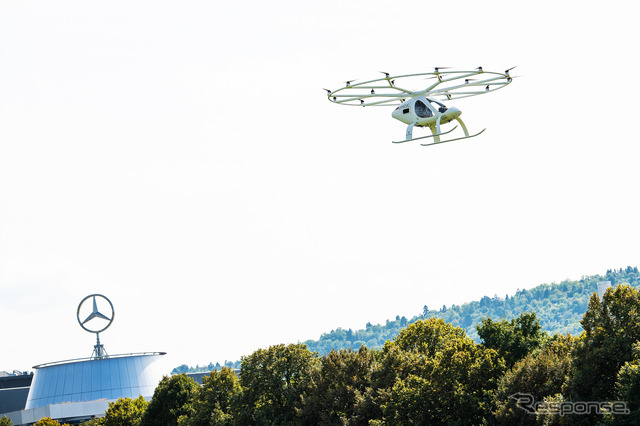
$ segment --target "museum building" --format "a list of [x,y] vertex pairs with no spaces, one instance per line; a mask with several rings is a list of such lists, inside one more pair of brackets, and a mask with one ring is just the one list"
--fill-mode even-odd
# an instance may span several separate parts
[[[108,355],[101,344],[98,333],[105,330],[113,321],[113,308],[110,301],[101,295],[95,294],[85,297],[78,308],[79,322],[84,329],[96,334],[97,341],[92,357],[54,362],[34,366],[33,376],[29,375],[30,385],[25,376],[23,386],[6,387],[6,404],[0,404],[3,409],[12,408],[16,411],[0,413],[0,417],[7,416],[14,425],[30,425],[45,417],[49,417],[62,423],[77,424],[96,417],[103,417],[108,407],[108,403],[124,397],[135,398],[142,396],[149,401],[163,376],[162,362],[158,362],[165,352],[148,352],[117,355]],[[93,296],[93,309],[84,321],[80,321],[80,308],[85,301]],[[108,324],[97,331],[88,329],[85,324],[96,318],[107,320]],[[110,316],[102,314],[98,308],[97,297],[105,299],[112,310]],[[28,393],[25,401],[24,396],[28,387]]]

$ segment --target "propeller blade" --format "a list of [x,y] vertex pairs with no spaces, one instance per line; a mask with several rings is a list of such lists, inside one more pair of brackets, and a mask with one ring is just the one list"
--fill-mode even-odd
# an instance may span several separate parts
[[509,72],[513,69],[517,67],[518,66],[515,66],[510,68],[506,70],[505,69],[505,74],[508,75],[509,75]]

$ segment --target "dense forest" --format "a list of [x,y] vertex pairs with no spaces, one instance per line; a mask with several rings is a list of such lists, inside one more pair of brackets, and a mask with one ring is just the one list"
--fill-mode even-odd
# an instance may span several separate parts
[[[393,320],[387,320],[385,325],[367,323],[365,329],[356,330],[339,328],[330,332],[322,334],[318,340],[308,340],[303,342],[311,351],[323,356],[332,350],[347,349],[358,349],[362,346],[372,349],[382,348],[387,341],[396,337],[401,329],[419,320],[429,318],[441,318],[448,323],[464,329],[468,336],[478,342],[477,326],[485,317],[497,320],[504,318],[515,318],[523,312],[535,312],[544,331],[551,334],[566,334],[579,335],[582,330],[580,321],[587,307],[590,296],[596,291],[598,281],[610,281],[613,286],[624,282],[637,289],[640,285],[640,275],[637,267],[629,267],[622,269],[608,270],[605,275],[585,276],[577,281],[566,280],[559,283],[542,284],[530,289],[517,290],[514,295],[502,298],[495,295],[491,297],[485,296],[481,300],[459,305],[445,306],[434,310],[424,306],[422,314],[408,319],[404,316],[398,316]],[[238,369],[241,361],[226,361],[222,364],[218,363],[204,366],[192,366],[184,365],[174,368],[171,374],[211,371],[215,369],[220,370],[223,366]]]
[[501,298],[496,295],[492,297],[486,296],[480,300],[460,305],[444,306],[438,309],[429,309],[425,304],[422,314],[409,318],[397,316],[394,320],[387,320],[385,325],[367,323],[365,329],[356,330],[339,328],[323,335],[317,340],[308,340],[304,342],[311,351],[316,351],[322,355],[333,349],[349,348],[356,349],[363,345],[369,348],[380,348],[389,340],[397,336],[402,328],[421,319],[432,318],[441,318],[448,323],[464,329],[468,336],[478,342],[477,326],[485,317],[497,320],[504,318],[515,318],[523,312],[535,312],[544,331],[551,333],[579,335],[583,329],[580,322],[587,307],[590,296],[597,290],[597,283],[601,281],[610,281],[613,286],[624,282],[637,289],[640,285],[640,275],[636,266],[618,270],[608,270],[605,275],[585,276],[577,281],[564,280],[560,283],[542,284],[530,289],[517,290],[514,295]]
[[[512,318],[493,319],[485,316],[476,326],[477,343],[462,328],[435,317],[420,318],[405,326],[379,349],[367,348],[333,350],[323,356],[313,352],[303,343],[272,346],[242,357],[239,372],[224,367],[205,376],[201,386],[185,374],[163,377],[151,400],[124,398],[110,403],[104,417],[86,422],[84,426],[170,426],[245,425],[364,425],[372,426],[417,424],[576,425],[640,425],[640,290],[621,282],[605,292],[602,298],[592,292],[580,321],[582,330],[579,336],[545,332],[535,312],[524,312]],[[638,276],[635,270],[610,272],[609,277],[624,274]],[[43,419],[36,426],[57,425],[50,419]],[[11,425],[7,418],[0,420],[0,425]]]

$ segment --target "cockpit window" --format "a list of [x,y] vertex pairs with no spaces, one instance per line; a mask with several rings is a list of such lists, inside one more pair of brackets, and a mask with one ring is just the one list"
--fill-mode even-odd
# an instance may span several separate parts
[[414,107],[415,108],[415,112],[418,117],[423,118],[431,117],[432,113],[430,109],[425,105],[425,103],[420,100],[416,100]]
[[432,106],[436,109],[441,113],[442,113],[446,112],[448,108],[443,104],[435,100],[427,98],[428,101],[431,102]]

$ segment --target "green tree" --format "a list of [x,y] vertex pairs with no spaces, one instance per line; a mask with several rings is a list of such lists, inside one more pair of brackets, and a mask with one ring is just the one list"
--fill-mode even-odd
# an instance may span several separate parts
[[528,394],[533,396],[534,401],[541,402],[549,398],[553,398],[562,393],[562,389],[571,371],[572,352],[578,339],[569,335],[555,335],[547,342],[539,352],[531,353],[515,363],[512,369],[505,373],[499,382],[498,390],[496,394],[496,406],[495,417],[498,424],[510,425],[517,424],[536,424],[538,419],[533,415],[516,406],[516,399],[510,396],[518,394]]
[[101,422],[105,426],[136,426],[140,425],[143,416],[148,405],[147,401],[140,395],[137,399],[125,398],[121,398],[114,402],[109,402],[105,415]]
[[12,426],[13,424],[11,420],[7,417],[3,415],[3,416],[0,417],[0,426]]
[[632,361],[626,362],[621,368],[618,373],[616,383],[616,396],[618,400],[625,401],[630,412],[628,415],[618,415],[616,418],[616,423],[621,424],[636,425],[640,424],[640,342],[636,342],[632,347],[634,357]]
[[180,374],[189,372],[190,368],[188,365],[184,364],[174,368],[171,372],[172,375]]
[[58,421],[49,417],[43,417],[34,424],[34,426],[70,426],[66,423],[61,425]]
[[381,401],[385,421],[389,424],[479,424],[490,416],[498,378],[504,373],[504,362],[493,349],[488,349],[474,343],[461,328],[452,326],[441,319],[431,318],[417,321],[401,331],[397,338],[384,344],[382,366],[380,370],[380,384],[388,389],[388,399]]
[[616,380],[619,371],[625,363],[633,360],[633,346],[640,338],[640,292],[634,288],[626,285],[607,288],[601,303],[596,293],[591,296],[588,308],[581,322],[584,328],[584,332],[574,351],[573,358],[573,376],[567,387],[568,396],[573,400],[582,401],[606,401],[613,397]]
[[168,426],[177,425],[178,418],[189,413],[190,405],[192,398],[199,388],[199,386],[194,380],[183,374],[179,374],[171,377],[164,376],[156,388],[153,396],[142,419],[141,426]]
[[372,417],[369,413],[365,401],[366,396],[372,391],[372,375],[377,367],[376,352],[363,346],[357,351],[342,349],[338,351],[332,351],[320,359],[320,365],[312,371],[312,386],[303,400],[302,409],[300,415],[302,423],[322,425],[353,424],[366,424]]
[[319,362],[316,354],[309,351],[304,344],[293,344],[287,345],[279,344],[266,349],[260,349],[248,356],[242,358],[240,377],[240,383],[242,387],[242,393],[236,404],[237,422],[241,424],[263,425],[272,424],[284,424],[293,423],[298,415],[302,398],[307,392],[310,386],[311,373]]
[[534,311],[529,313],[522,313],[519,317],[515,318],[510,321],[504,320],[494,321],[490,318],[483,319],[477,327],[477,332],[484,346],[488,348],[495,349],[505,360],[507,367],[510,368],[518,361],[542,345],[546,337],[546,333],[542,329]]
[[81,426],[102,426],[103,423],[102,422],[103,418],[93,418],[91,419],[80,423]]
[[220,425],[232,424],[233,418],[232,404],[235,399],[239,397],[241,390],[238,377],[232,370],[226,367],[222,367],[220,371],[211,371],[210,375],[203,377],[203,385],[194,397],[188,415],[182,415],[177,422],[181,426],[197,426]]

